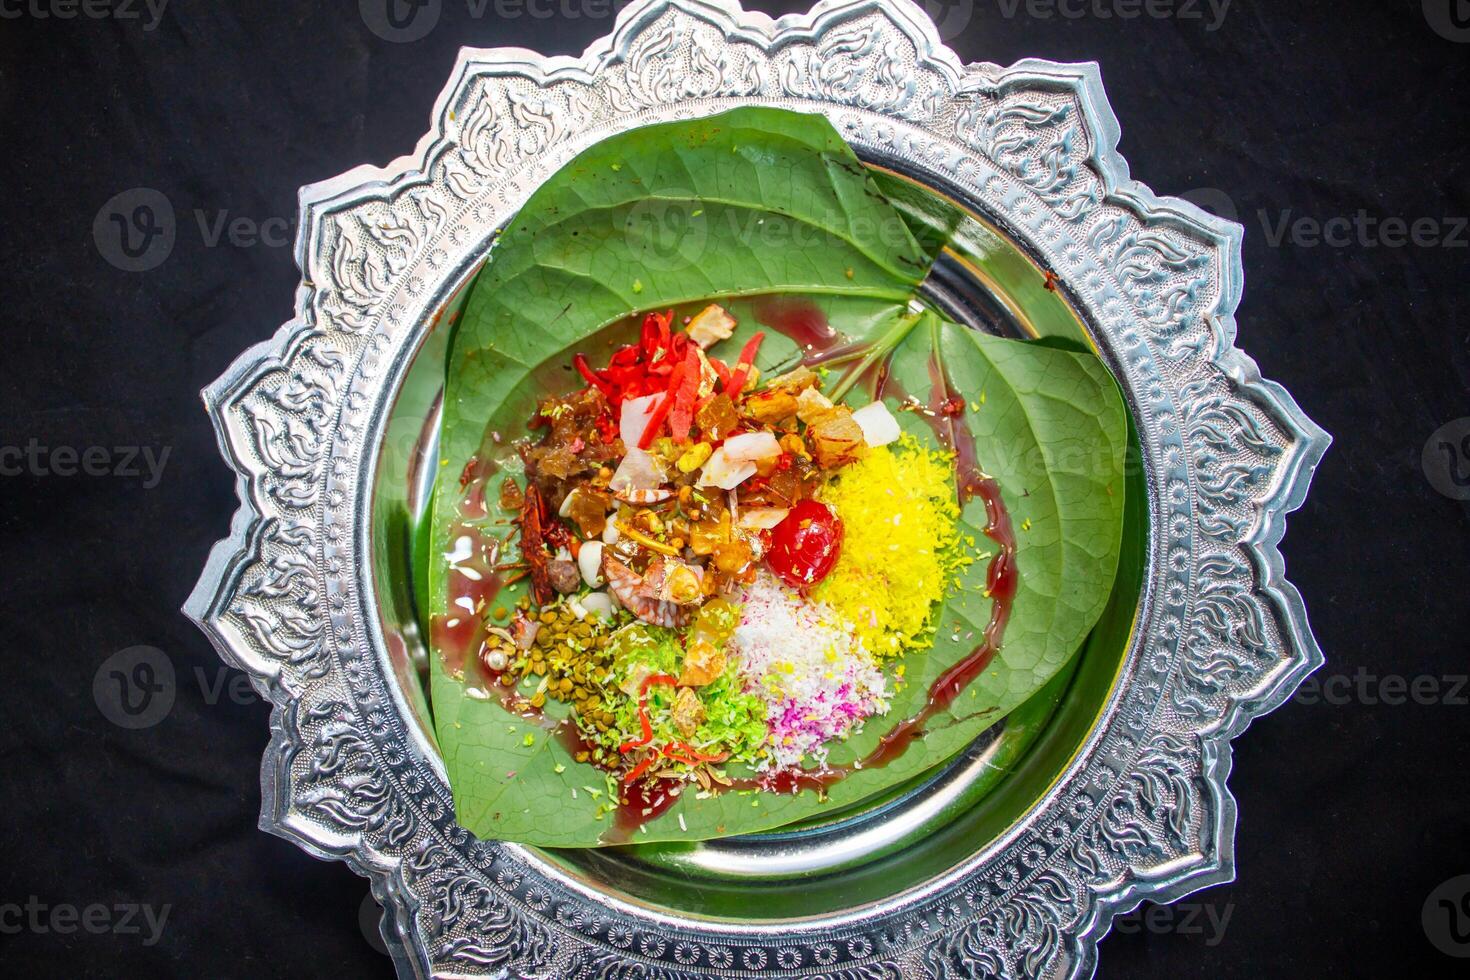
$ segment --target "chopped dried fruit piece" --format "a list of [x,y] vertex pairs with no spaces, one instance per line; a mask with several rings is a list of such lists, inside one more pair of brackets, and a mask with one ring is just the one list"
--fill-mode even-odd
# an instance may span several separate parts
[[730,459],[737,461],[747,460],[752,461],[778,457],[782,452],[778,441],[770,431],[757,431],[739,434],[731,437],[721,447]]
[[727,661],[724,652],[707,639],[699,637],[691,639],[688,645],[679,684],[688,687],[697,687],[706,685],[714,681],[724,672]]
[[774,425],[796,415],[798,410],[798,399],[791,391],[784,389],[768,389],[750,394],[744,402],[745,414],[761,424]]
[[813,387],[802,391],[797,399],[798,405],[797,414],[800,421],[810,426],[818,423],[835,409],[834,403],[818,390]]
[[584,485],[576,487],[567,495],[559,511],[561,515],[569,518],[576,523],[583,537],[590,538],[600,536],[607,524],[607,513],[612,505],[612,499],[610,495]]
[[603,571],[608,581],[610,589],[622,605],[644,622],[666,627],[681,627],[688,624],[694,613],[693,608],[657,598],[650,589],[648,577],[638,575],[634,570],[605,551],[603,562]]
[[634,398],[629,398],[622,403],[619,425],[620,436],[626,446],[638,446],[662,396],[657,393]]
[[687,329],[690,340],[701,348],[707,349],[714,344],[731,337],[738,322],[724,308],[716,304],[710,304],[694,316],[689,323]]
[[661,485],[666,479],[666,474],[660,461],[643,449],[629,448],[609,482],[609,488],[616,493],[620,491],[653,489]]
[[804,459],[810,459],[811,455],[802,437],[794,432],[783,436],[779,441],[783,451]]
[[577,563],[571,560],[556,559],[549,562],[546,567],[550,583],[556,591],[565,594],[577,591],[582,583],[582,575]]
[[706,718],[705,708],[697,693],[689,686],[679,688],[672,710],[672,720],[675,727],[686,738],[692,737]]
[[715,395],[697,410],[696,422],[705,438],[714,442],[722,441],[739,425],[739,415],[729,394],[723,392]]
[[788,513],[788,508],[760,507],[747,507],[742,510],[739,520],[739,525],[742,529],[751,530],[764,530],[773,528],[782,522]]
[[703,597],[703,575],[699,566],[693,566],[678,562],[667,562],[659,598],[681,604],[689,604],[697,601]]
[[848,410],[842,408],[833,411],[809,429],[813,452],[818,462],[823,468],[832,469],[854,462],[862,456],[866,449],[862,429]]
[[504,510],[511,512],[518,512],[524,504],[524,497],[518,483],[512,478],[507,477],[501,484],[499,496],[500,507]]
[[781,390],[796,395],[806,389],[818,386],[820,382],[818,375],[809,368],[803,365],[767,381],[767,390]]
[[754,557],[749,544],[742,540],[736,539],[715,545],[713,551],[715,566],[722,573],[736,577],[744,575],[749,569]]
[[696,522],[692,526],[688,544],[697,556],[712,555],[717,545],[730,540],[730,525],[729,512],[722,510],[718,520],[707,519]]

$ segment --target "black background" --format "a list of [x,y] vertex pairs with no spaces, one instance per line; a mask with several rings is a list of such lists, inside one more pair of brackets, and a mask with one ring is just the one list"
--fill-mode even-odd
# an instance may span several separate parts
[[[207,242],[198,219],[294,220],[296,187],[412,151],[461,44],[575,53],[612,26],[597,5],[566,0],[577,17],[471,16],[465,0],[445,0],[438,26],[415,43],[388,43],[367,29],[356,2],[171,2],[160,20],[40,17],[52,0],[0,2],[0,255],[0,446],[167,448],[163,477],[0,476],[0,632],[7,660],[0,678],[0,903],[169,905],[162,939],[33,930],[0,935],[0,968],[7,976],[388,976],[390,963],[363,938],[364,881],[255,829],[267,709],[250,697],[237,704],[205,639],[176,612],[234,511],[233,487],[196,394],[240,352],[289,318],[297,276],[289,247]],[[1328,663],[1318,677],[1354,676],[1343,703],[1289,703],[1238,740],[1231,786],[1239,802],[1238,881],[1188,899],[1208,906],[1190,928],[1182,912],[1107,938],[1100,954],[1102,976],[1314,977],[1464,970],[1427,941],[1420,910],[1437,884],[1470,871],[1470,812],[1463,747],[1470,741],[1470,705],[1383,703],[1376,679],[1464,676],[1467,665],[1467,506],[1433,490],[1419,460],[1432,431],[1470,413],[1468,233],[1436,245],[1270,243],[1278,222],[1357,215],[1433,220],[1447,237],[1470,211],[1466,132],[1470,47],[1436,33],[1418,0],[1234,0],[1217,31],[1204,18],[1035,17],[994,0],[976,0],[954,45],[965,59],[1008,63],[1027,56],[1100,63],[1134,174],[1156,190],[1235,210],[1247,228],[1240,343],[1336,440],[1284,542],[1288,571],[1305,596]],[[110,724],[93,700],[93,675],[110,654],[138,644],[163,649],[178,676],[176,704],[161,724],[135,732]],[[92,221],[113,195],[142,186],[164,193],[176,212],[176,241],[167,261],[147,272],[123,272],[104,259]]]

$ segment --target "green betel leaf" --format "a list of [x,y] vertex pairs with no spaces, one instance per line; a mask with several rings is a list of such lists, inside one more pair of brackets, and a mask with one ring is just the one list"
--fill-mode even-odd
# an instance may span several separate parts
[[[576,352],[597,360],[628,337],[627,315],[639,309],[693,309],[721,300],[741,321],[731,350],[760,328],[765,299],[801,297],[853,342],[870,344],[868,366],[885,368],[888,382],[880,394],[914,438],[939,449],[958,444],[993,481],[1015,534],[1015,594],[1002,642],[951,705],[931,711],[912,743],[818,792],[685,792],[668,812],[643,826],[637,841],[692,840],[768,830],[864,799],[946,760],[1052,679],[1082,642],[1104,607],[1115,576],[1122,522],[1126,420],[1121,398],[1105,367],[1093,355],[982,335],[928,312],[906,312],[939,243],[920,245],[825,118],[768,109],[745,109],[706,119],[639,129],[589,149],[542,186],[502,234],[473,290],[449,359],[430,577],[431,611],[437,621],[454,621],[447,557],[467,526],[503,543],[500,558],[515,556],[508,516],[493,503],[502,476],[520,471],[513,447],[539,399],[582,384],[567,368]],[[576,745],[549,731],[565,713],[554,701],[539,722],[508,713],[475,668],[435,637],[431,701],[460,824],[480,836],[558,848],[613,842],[612,787],[602,771],[575,761]],[[926,709],[933,683],[980,648],[997,604],[986,585],[997,543],[987,535],[986,502],[973,496],[962,506],[962,531],[974,539],[977,556],[936,614],[934,642],[902,659],[906,676],[887,713],[830,751],[835,768],[877,758],[881,740]],[[471,463],[476,472],[493,471],[485,516],[462,509],[460,473]],[[759,364],[765,370],[792,359],[798,345],[768,329]],[[899,411],[907,396],[929,406],[960,403],[962,412]],[[525,586],[504,588],[493,602],[510,606]],[[872,397],[860,383],[846,398],[854,407]],[[736,780],[752,774],[730,765]]]

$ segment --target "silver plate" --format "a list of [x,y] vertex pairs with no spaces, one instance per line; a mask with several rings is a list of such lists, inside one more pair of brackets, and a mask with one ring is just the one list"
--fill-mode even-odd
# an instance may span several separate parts
[[[1131,181],[1095,64],[962,65],[908,0],[837,0],[777,21],[720,1],[646,0],[623,9],[613,32],[576,59],[511,50],[464,50],[418,150],[384,168],[364,167],[303,190],[296,256],[303,273],[293,320],[237,360],[203,395],[242,501],[229,536],[216,546],[185,610],[273,704],[270,746],[262,766],[262,827],[370,876],[397,969],[404,976],[504,975],[553,978],[785,976],[815,980],[1088,975],[1113,917],[1147,899],[1162,903],[1233,877],[1234,802],[1226,786],[1233,736],[1284,700],[1322,659],[1276,547],[1330,438],[1234,347],[1242,229]],[[1051,788],[1002,833],[974,842],[942,868],[798,917],[762,918],[752,889],[749,915],[707,915],[669,895],[637,891],[621,871],[472,837],[454,822],[450,795],[414,681],[419,640],[390,580],[405,532],[380,520],[386,494],[412,515],[432,420],[432,390],[415,386],[412,368],[436,357],[435,315],[466,282],[491,237],[542,179],[590,143],[631,127],[758,102],[826,114],[861,155],[966,202],[1052,272],[1124,388],[1139,429],[1148,494],[1149,556],[1132,642],[1096,720]],[[789,839],[745,852],[762,869],[813,870]],[[688,873],[712,872],[708,862],[743,862],[740,848],[713,848]]]

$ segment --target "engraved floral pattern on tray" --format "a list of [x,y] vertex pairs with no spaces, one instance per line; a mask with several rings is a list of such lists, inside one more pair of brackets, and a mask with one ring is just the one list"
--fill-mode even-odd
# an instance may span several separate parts
[[[776,22],[723,2],[647,0],[624,9],[613,32],[577,60],[466,49],[435,111],[433,131],[414,155],[382,169],[364,167],[304,190],[297,254],[303,273],[295,320],[242,356],[204,395],[225,456],[237,473],[241,508],[186,607],[228,661],[246,671],[273,706],[261,826],[371,876],[401,974],[594,978],[776,975],[831,980],[1089,975],[1112,916],[1146,898],[1163,902],[1233,875],[1234,803],[1225,785],[1232,739],[1255,716],[1276,707],[1320,660],[1298,593],[1284,580],[1277,544],[1329,439],[1233,345],[1240,288],[1239,228],[1130,181],[1096,67],[1026,60],[1013,66],[961,65],[908,0],[840,0]],[[702,115],[751,101],[825,113],[860,151],[898,159],[962,188],[1061,277],[1131,399],[1146,457],[1153,548],[1134,648],[1101,723],[1064,779],[1016,831],[949,875],[858,920],[728,931],[610,901],[592,901],[517,847],[476,840],[456,825],[441,766],[407,724],[386,668],[366,566],[363,504],[386,403],[438,303],[473,269],[495,228],[561,163],[605,135],[654,121]]]

